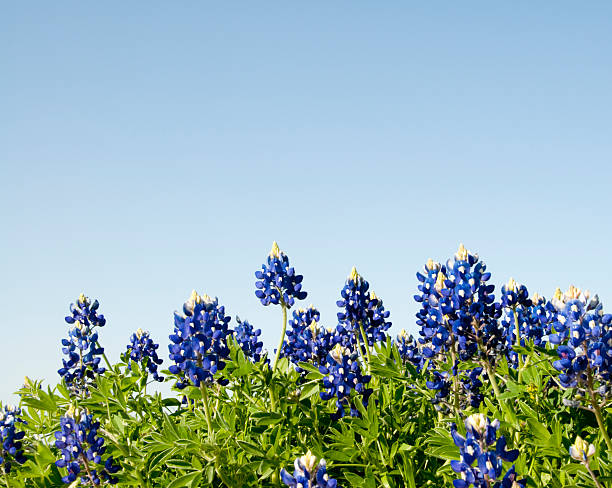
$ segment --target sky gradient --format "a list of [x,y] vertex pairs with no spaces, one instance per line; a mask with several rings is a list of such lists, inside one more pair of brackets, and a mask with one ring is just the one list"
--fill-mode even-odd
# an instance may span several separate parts
[[4,4],[0,18],[0,223],[0,326],[2,333],[0,400],[9,400],[25,375],[56,384],[68,306],[81,292],[99,300],[108,323],[99,336],[110,358],[118,358],[136,327],[150,330],[168,367],[167,346],[173,315],[193,289],[219,297],[228,312],[259,326],[268,349],[277,346],[281,317],[279,309],[262,306],[254,295],[254,276],[275,239],[304,278],[305,304],[316,304],[326,325],[336,324],[335,300],[353,264],[390,309],[393,334],[404,328],[414,333],[416,273],[427,259],[446,260],[461,242],[484,258],[497,289],[511,277],[546,296],[571,284],[590,289],[612,306],[611,274],[612,92],[612,4],[605,2],[428,3],[422,4],[355,2],[241,2],[206,4],[199,2],[115,2],[100,4],[64,1]]

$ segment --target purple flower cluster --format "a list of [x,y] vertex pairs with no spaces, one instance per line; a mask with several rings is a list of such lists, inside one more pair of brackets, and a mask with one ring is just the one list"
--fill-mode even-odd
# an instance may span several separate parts
[[564,294],[557,293],[553,302],[558,311],[557,320],[553,326],[554,332],[551,336],[551,341],[560,342],[557,351],[559,359],[552,364],[561,373],[558,378],[561,385],[566,388],[579,387],[592,387],[596,382],[600,385],[604,394],[608,392],[607,384],[610,380],[610,375],[612,371],[612,315],[603,313],[602,305],[596,295],[592,297],[587,293],[572,287]]
[[294,463],[295,469],[292,475],[283,468],[280,473],[282,482],[287,486],[291,488],[339,488],[337,480],[329,478],[327,471],[326,462],[322,459],[317,463],[316,457],[309,451],[305,455],[296,459]]
[[336,412],[331,415],[333,419],[341,418],[348,413],[352,416],[358,416],[359,412],[355,407],[351,395],[352,390],[359,395],[364,406],[367,406],[372,390],[366,387],[372,377],[363,373],[356,353],[337,343],[327,356],[325,365],[319,366],[319,371],[325,375],[322,381],[323,391],[319,392],[322,400],[336,399]]
[[[218,372],[225,368],[225,360],[229,355],[229,349],[227,343],[227,338],[232,332],[228,327],[231,317],[225,315],[225,307],[219,306],[217,298],[213,299],[207,295],[200,296],[194,291],[183,307],[183,313],[175,313],[174,320],[174,333],[169,336],[171,342],[169,346],[170,358],[175,364],[171,365],[169,369],[171,373],[180,376],[175,386],[180,389],[190,384],[199,387],[201,382],[211,383]],[[216,378],[217,383],[224,385],[228,383],[227,379],[221,378]]]
[[289,266],[289,260],[286,254],[280,250],[276,242],[274,242],[267,259],[267,264],[262,265],[261,271],[257,271],[255,275],[257,279],[255,293],[263,305],[276,304],[282,303],[289,308],[294,305],[295,299],[302,300],[306,298],[307,294],[302,288],[303,275],[296,275],[294,268]]
[[[153,342],[148,331],[144,331],[139,328],[130,338],[131,343],[127,347],[127,352],[131,360],[140,363],[144,366],[156,381],[162,382],[164,378],[158,374],[158,366],[162,364],[163,360],[158,357],[157,350],[160,345]],[[132,368],[131,367],[128,362],[128,368]]]
[[99,485],[104,480],[110,484],[116,484],[118,479],[113,475],[119,471],[119,467],[115,464],[112,456],[108,457],[103,463],[102,458],[106,450],[103,438],[98,436],[99,422],[93,420],[92,416],[83,411],[79,411],[72,408],[60,420],[60,430],[55,433],[55,446],[61,450],[62,457],[55,463],[58,468],[67,468],[67,474],[62,477],[62,481],[67,484],[75,482],[80,475],[81,483]]
[[21,410],[15,407],[6,405],[0,412],[0,466],[3,467],[5,473],[10,473],[13,463],[23,464],[26,460],[23,449],[22,440],[26,432],[16,429],[18,423],[26,423],[20,418]]
[[252,325],[247,321],[241,321],[239,317],[236,317],[237,325],[233,333],[236,340],[243,352],[246,358],[248,358],[255,362],[259,362],[262,356],[263,348],[263,343],[259,338],[262,329],[254,329]]
[[64,366],[58,370],[59,375],[63,378],[71,392],[77,395],[85,395],[90,384],[94,382],[96,375],[104,373],[105,369],[100,366],[101,356],[105,350],[98,345],[98,333],[94,329],[105,325],[106,321],[103,315],[97,313],[99,306],[98,300],[92,301],[81,293],[76,303],[70,305],[71,315],[66,317],[65,321],[71,325],[68,339],[62,339],[62,352],[69,357],[62,360]]
[[465,437],[458,433],[456,424],[451,424],[451,434],[455,444],[460,450],[460,460],[451,460],[451,467],[455,473],[459,474],[460,478],[453,481],[454,488],[468,488],[472,486],[479,488],[517,488],[526,486],[526,480],[517,480],[514,465],[508,470],[502,479],[500,479],[503,471],[502,461],[514,462],[519,454],[519,450],[506,450],[506,440],[504,436],[496,437],[499,426],[499,420],[492,422],[482,413],[470,415],[465,421],[466,433]]
[[296,370],[301,373],[306,372],[299,367],[299,362],[307,362],[316,366],[324,365],[328,354],[339,339],[337,330],[332,328],[326,328],[319,324],[320,316],[320,312],[311,304],[308,308],[295,310],[293,313],[293,318],[289,321],[290,328],[287,332],[283,345],[282,356],[286,357],[296,366]]

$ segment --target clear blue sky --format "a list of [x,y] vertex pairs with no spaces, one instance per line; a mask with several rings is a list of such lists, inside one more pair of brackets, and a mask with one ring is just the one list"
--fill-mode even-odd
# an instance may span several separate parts
[[9,399],[26,374],[55,384],[61,360],[60,341],[68,329],[62,318],[80,292],[99,299],[109,323],[100,336],[111,357],[117,358],[135,328],[149,329],[161,347],[167,365],[167,337],[172,328],[172,316],[193,289],[217,296],[228,310],[260,327],[270,350],[279,338],[280,310],[262,307],[254,295],[254,275],[276,239],[304,279],[308,300],[320,308],[324,324],[335,325],[335,299],[354,264],[391,311],[394,333],[403,327],[414,331],[416,272],[428,258],[446,259],[461,242],[484,257],[498,287],[511,276],[544,295],[572,283],[595,291],[612,307],[611,273],[612,93],[612,5],[608,2],[412,2],[220,2],[67,2],[5,2],[0,17],[0,257],[1,399]]

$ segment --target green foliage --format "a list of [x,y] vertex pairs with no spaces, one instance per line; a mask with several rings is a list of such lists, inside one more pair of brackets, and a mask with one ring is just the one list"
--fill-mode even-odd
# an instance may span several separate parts
[[[612,486],[612,456],[603,440],[593,412],[563,405],[569,394],[548,383],[555,374],[548,359],[548,351],[529,347],[523,350],[527,358],[520,378],[502,362],[496,369],[502,393],[497,398],[489,385],[479,410],[443,414],[433,407],[425,376],[401,360],[397,348],[389,341],[374,348],[371,365],[373,393],[367,407],[355,400],[361,417],[346,417],[333,422],[329,415],[335,411],[334,401],[325,402],[319,397],[321,373],[307,362],[300,366],[308,373],[301,377],[287,361],[281,358],[274,375],[264,362],[252,364],[234,341],[230,341],[231,354],[223,375],[231,382],[226,386],[210,386],[207,391],[212,413],[212,431],[208,430],[201,389],[187,388],[168,398],[147,391],[149,379],[145,368],[121,361],[97,378],[88,398],[78,403],[101,421],[100,435],[106,439],[107,450],[121,466],[118,486],[153,488],[204,487],[280,487],[279,468],[290,468],[295,458],[309,450],[328,461],[328,472],[342,487],[393,487],[450,486],[457,476],[450,468],[450,461],[460,456],[448,430],[452,421],[461,426],[464,416],[478,411],[501,421],[501,429],[510,447],[520,449],[515,471],[528,479],[528,486],[562,488],[595,486],[585,466],[570,459],[568,449],[578,434],[598,446],[589,466],[598,475],[602,486]],[[3,482],[10,487],[63,487],[60,471],[53,463],[60,457],[52,436],[59,428],[59,420],[73,402],[65,385],[43,388],[39,382],[30,382],[19,391],[24,418],[26,463],[13,469]],[[166,370],[167,382],[174,379]],[[271,396],[278,400],[272,409]]]

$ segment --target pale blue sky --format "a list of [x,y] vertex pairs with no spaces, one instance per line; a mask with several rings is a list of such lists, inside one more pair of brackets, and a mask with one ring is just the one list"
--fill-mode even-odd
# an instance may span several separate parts
[[81,291],[98,298],[109,321],[100,338],[112,358],[118,357],[136,327],[148,328],[160,346],[167,367],[167,337],[172,328],[172,315],[193,289],[217,296],[227,309],[263,329],[265,343],[271,350],[278,341],[280,310],[262,307],[254,295],[254,275],[275,239],[302,275],[309,302],[319,307],[324,324],[335,325],[335,302],[350,268],[355,264],[390,310],[395,332],[404,327],[414,332],[416,272],[430,256],[441,261],[452,254],[460,241],[485,258],[497,286],[512,276],[545,296],[570,283],[596,291],[610,304],[612,141],[612,5],[608,2],[429,2],[409,5],[405,2],[108,2],[63,2],[5,2],[0,13],[0,219],[0,326],[2,333],[0,399],[9,399],[26,374],[55,384],[61,360],[60,341],[67,331],[63,316]]

